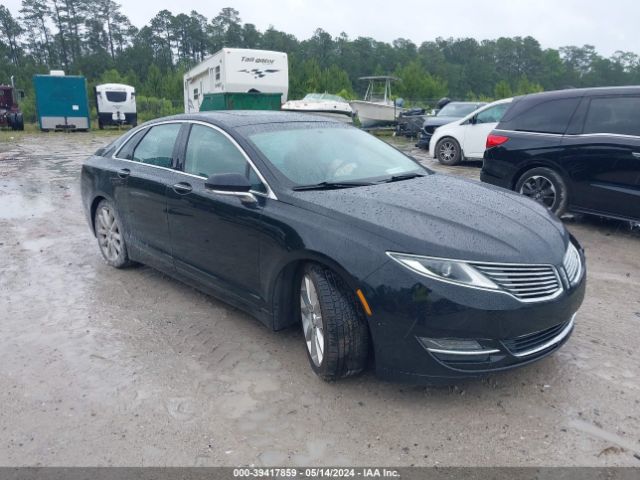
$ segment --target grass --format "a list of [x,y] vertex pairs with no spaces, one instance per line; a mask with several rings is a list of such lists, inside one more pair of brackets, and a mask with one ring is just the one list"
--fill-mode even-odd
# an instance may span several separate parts
[[[14,130],[4,128],[0,129],[0,144],[5,143],[16,143],[21,141],[26,135],[47,135],[62,134],[65,132],[42,132],[36,123],[26,123],[24,131],[12,131]],[[103,130],[99,130],[96,122],[92,122],[92,128],[90,133],[95,136],[105,136],[105,137],[124,134],[130,127],[108,127]],[[76,134],[81,134],[84,132],[70,132]]]

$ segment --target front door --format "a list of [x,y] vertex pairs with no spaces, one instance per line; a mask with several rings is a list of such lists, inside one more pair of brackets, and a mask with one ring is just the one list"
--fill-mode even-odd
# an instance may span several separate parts
[[488,134],[495,128],[511,103],[503,103],[488,108],[480,112],[473,117],[465,129],[464,146],[463,150],[466,158],[472,158],[479,159],[483,158]]
[[205,180],[213,174],[230,173],[241,173],[252,179],[256,178],[251,166],[237,145],[222,130],[202,124],[192,124],[184,153],[182,180],[167,189],[169,227],[171,234],[175,266],[179,272],[214,289],[223,290],[243,303],[258,305],[263,302],[260,293],[259,263],[260,245],[260,225],[264,200],[259,191],[263,188],[259,180],[255,186],[258,203],[246,203],[238,196],[215,193],[205,187]]

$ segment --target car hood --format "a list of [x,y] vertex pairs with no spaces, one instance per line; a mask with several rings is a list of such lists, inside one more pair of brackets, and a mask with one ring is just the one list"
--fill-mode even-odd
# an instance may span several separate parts
[[568,234],[559,219],[533,200],[503,189],[473,181],[440,174],[432,174],[424,177],[404,181],[346,189],[297,192],[293,196],[298,206],[345,222],[386,240],[389,249],[407,253],[476,261],[522,263],[561,264],[569,239]]

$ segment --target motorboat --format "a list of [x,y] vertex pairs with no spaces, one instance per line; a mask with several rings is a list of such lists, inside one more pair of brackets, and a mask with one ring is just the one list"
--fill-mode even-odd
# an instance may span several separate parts
[[399,114],[402,110],[391,98],[391,82],[400,80],[398,78],[390,76],[365,76],[358,80],[364,80],[369,82],[365,95],[363,100],[351,101],[350,104],[358,117],[361,125],[364,128],[378,127],[392,125],[396,122]]
[[333,118],[348,123],[353,122],[353,110],[349,103],[343,98],[337,95],[325,93],[309,93],[303,99],[290,101],[283,104],[281,108],[286,111],[295,111],[316,114]]

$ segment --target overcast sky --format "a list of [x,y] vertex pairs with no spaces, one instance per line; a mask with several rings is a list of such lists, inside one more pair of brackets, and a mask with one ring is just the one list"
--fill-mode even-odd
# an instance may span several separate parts
[[[368,36],[388,42],[400,37],[411,39],[416,44],[439,37],[473,37],[477,39],[493,39],[502,36],[533,36],[545,47],[591,44],[602,54],[607,56],[618,50],[640,52],[640,2],[636,0],[480,0],[415,0],[393,1],[367,0],[210,0],[154,0],[120,1],[125,13],[137,27],[144,25],[160,10],[167,9],[175,14],[195,10],[209,18],[215,17],[224,6],[231,6],[239,11],[243,22],[254,23],[262,32],[271,25],[276,28],[293,34],[300,39],[308,38],[318,26],[335,36],[344,31],[352,38],[359,36]],[[21,0],[1,0],[17,16]]]

